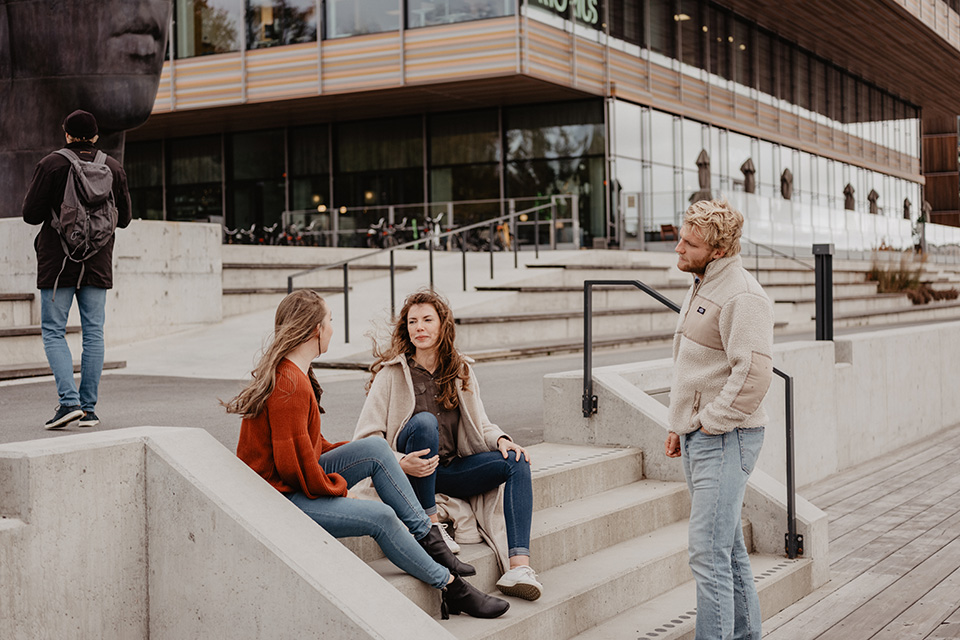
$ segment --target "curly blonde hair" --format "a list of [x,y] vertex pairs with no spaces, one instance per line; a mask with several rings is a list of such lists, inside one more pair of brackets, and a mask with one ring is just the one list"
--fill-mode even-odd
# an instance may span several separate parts
[[456,408],[459,403],[455,381],[460,378],[463,392],[468,392],[469,370],[465,358],[455,349],[455,324],[453,314],[448,302],[439,294],[427,288],[408,295],[399,314],[396,318],[389,346],[381,348],[375,342],[373,349],[374,361],[370,368],[371,377],[367,385],[368,392],[374,379],[386,362],[401,354],[408,357],[416,353],[416,348],[410,337],[407,322],[407,317],[411,307],[418,304],[429,304],[436,310],[440,328],[440,333],[437,345],[438,365],[436,379],[440,394],[438,398],[440,406],[446,409]]
[[726,200],[702,200],[691,205],[684,214],[683,224],[696,228],[706,244],[712,248],[725,251],[725,256],[731,256],[738,255],[741,250],[740,240],[744,221],[743,215],[732,207]]

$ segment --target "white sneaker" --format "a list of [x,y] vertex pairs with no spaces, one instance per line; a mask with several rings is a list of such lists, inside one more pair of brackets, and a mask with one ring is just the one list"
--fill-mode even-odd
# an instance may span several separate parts
[[542,594],[542,585],[537,579],[537,575],[533,569],[529,566],[519,566],[510,569],[500,578],[496,584],[497,588],[503,593],[507,595],[521,598],[532,601],[537,600]]
[[459,545],[447,532],[447,523],[433,523],[432,526],[439,527],[440,532],[443,539],[450,551],[455,554],[459,553],[461,549]]

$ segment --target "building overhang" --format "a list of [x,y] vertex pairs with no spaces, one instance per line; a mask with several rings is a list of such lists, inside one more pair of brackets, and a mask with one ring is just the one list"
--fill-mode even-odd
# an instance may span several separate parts
[[[780,0],[776,2],[761,0],[720,0],[725,6],[811,51],[922,108],[924,118],[955,118],[960,112],[960,18],[942,2],[935,1],[936,11],[931,11],[927,3],[913,3],[917,8],[908,9],[895,0]],[[920,5],[926,5],[925,13],[921,13]]]
[[393,117],[415,114],[457,111],[523,104],[566,101],[599,97],[594,94],[524,75],[511,76],[432,84],[416,85],[294,99],[221,106],[153,114],[144,125],[127,133],[127,140],[134,141],[311,124]]

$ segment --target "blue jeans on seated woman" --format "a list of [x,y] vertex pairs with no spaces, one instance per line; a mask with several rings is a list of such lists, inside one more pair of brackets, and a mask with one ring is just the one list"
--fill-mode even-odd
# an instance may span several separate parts
[[[518,462],[514,452],[505,460],[499,450],[452,459],[448,466],[439,465],[434,473],[426,477],[407,476],[424,510],[431,515],[437,512],[435,494],[439,492],[449,496],[464,499],[490,491],[505,483],[504,508],[509,550],[508,556],[529,556],[530,536],[532,513],[532,490],[530,464],[523,456]],[[426,449],[430,452],[424,457],[429,458],[437,454],[439,447],[439,427],[436,417],[427,411],[413,415],[400,431],[397,442],[398,450],[404,454]]]
[[327,496],[311,499],[301,492],[286,495],[292,502],[332,535],[338,538],[369,535],[375,539],[388,559],[405,572],[438,589],[446,586],[450,575],[449,570],[435,562],[416,541],[430,533],[431,521],[419,504],[393,452],[383,439],[367,438],[354,442],[350,442],[322,455],[319,462],[324,472],[342,475],[350,488],[364,478],[370,477],[383,503],[367,500]]

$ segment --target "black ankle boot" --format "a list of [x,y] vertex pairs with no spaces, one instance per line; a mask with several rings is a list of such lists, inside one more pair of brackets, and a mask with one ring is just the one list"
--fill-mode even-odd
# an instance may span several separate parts
[[458,615],[462,612],[477,618],[497,618],[506,612],[509,608],[509,603],[504,600],[491,596],[480,591],[459,577],[457,577],[442,590],[441,619],[449,619],[449,615]]
[[471,565],[461,562],[449,549],[443,539],[439,527],[431,526],[429,534],[418,541],[427,553],[439,564],[447,568],[453,573],[459,576],[471,576],[476,575],[476,569]]

